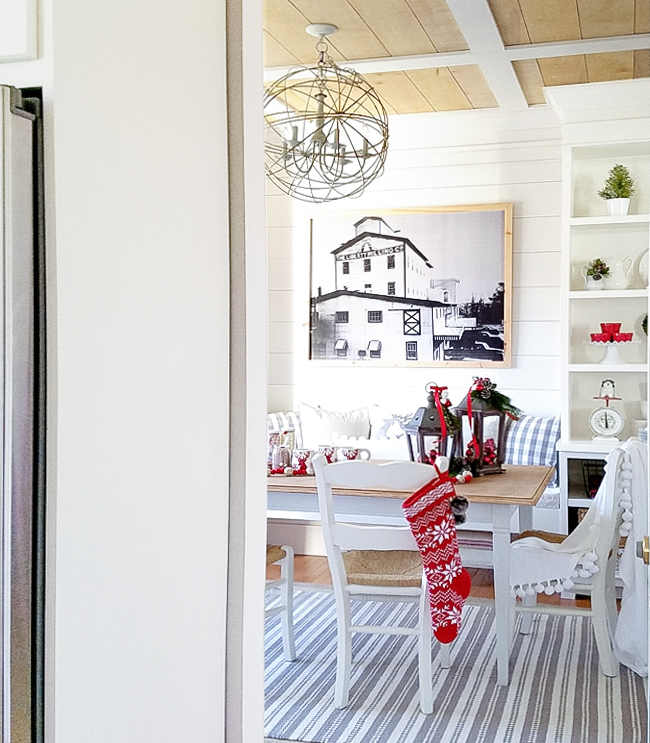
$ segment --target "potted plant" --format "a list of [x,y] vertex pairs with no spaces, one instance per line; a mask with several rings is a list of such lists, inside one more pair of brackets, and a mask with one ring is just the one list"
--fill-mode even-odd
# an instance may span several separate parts
[[600,259],[594,259],[589,265],[583,268],[583,274],[585,278],[585,285],[588,290],[599,290],[603,288],[603,279],[609,275],[610,270],[606,263]]
[[598,191],[598,195],[602,198],[606,200],[609,216],[623,216],[627,215],[631,196],[634,192],[634,181],[630,175],[629,170],[625,165],[617,164],[610,170],[603,189]]

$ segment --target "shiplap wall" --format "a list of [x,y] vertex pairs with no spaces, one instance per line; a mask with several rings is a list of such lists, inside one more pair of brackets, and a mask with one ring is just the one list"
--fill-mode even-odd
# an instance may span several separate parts
[[[394,412],[409,413],[425,402],[424,385],[432,380],[449,386],[452,402],[458,402],[476,374],[487,375],[528,414],[543,415],[559,414],[561,186],[561,131],[555,113],[542,107],[513,116],[491,111],[393,117],[390,122],[390,145],[385,174],[367,189],[361,198],[316,206],[303,204],[269,188],[267,199],[267,227],[269,259],[269,411],[294,409],[301,401],[341,410],[378,402]],[[513,261],[512,367],[507,369],[428,368],[355,367],[308,361],[309,277],[309,216],[328,211],[378,210],[405,207],[478,204],[512,202],[514,206]]]

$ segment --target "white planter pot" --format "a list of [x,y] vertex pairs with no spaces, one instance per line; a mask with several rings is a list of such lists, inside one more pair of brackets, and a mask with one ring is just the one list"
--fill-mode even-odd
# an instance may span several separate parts
[[584,279],[585,285],[585,289],[593,291],[594,290],[602,290],[604,287],[604,279],[594,280],[593,276],[587,275],[587,267],[583,265],[582,270],[582,275]]
[[602,290],[604,286],[604,280],[602,279],[596,281],[590,276],[585,276],[585,287],[587,290],[594,291]]
[[630,199],[628,198],[616,198],[614,199],[607,199],[606,202],[609,216],[625,216],[628,214]]

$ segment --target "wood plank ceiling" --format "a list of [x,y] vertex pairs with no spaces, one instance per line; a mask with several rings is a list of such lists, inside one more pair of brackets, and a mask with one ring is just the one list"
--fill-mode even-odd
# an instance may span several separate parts
[[[603,0],[542,0],[488,0],[505,46],[602,38],[648,33],[650,29],[650,2],[638,0],[618,0],[614,3]],[[529,104],[544,103],[542,88],[548,86],[650,77],[650,49],[551,57],[512,61]]]
[[321,0],[264,0],[264,55],[267,81],[280,77],[288,67],[316,63],[315,39],[304,32],[309,23],[326,22],[338,26],[339,31],[328,40],[329,52],[337,63],[350,62],[379,91],[389,113],[396,114],[501,107],[506,108],[544,103],[543,86],[650,77],[650,0],[516,0]]

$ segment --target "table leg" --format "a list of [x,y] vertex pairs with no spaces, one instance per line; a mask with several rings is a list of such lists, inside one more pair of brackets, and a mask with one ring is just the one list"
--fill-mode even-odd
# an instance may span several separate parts
[[503,504],[492,504],[493,535],[493,549],[496,637],[498,685],[507,685],[509,681],[509,653],[511,637],[510,576],[510,528],[511,506]]
[[534,508],[531,506],[520,506],[518,510],[519,512],[519,531],[522,532],[527,530],[531,530],[534,528],[533,523],[533,516]]

